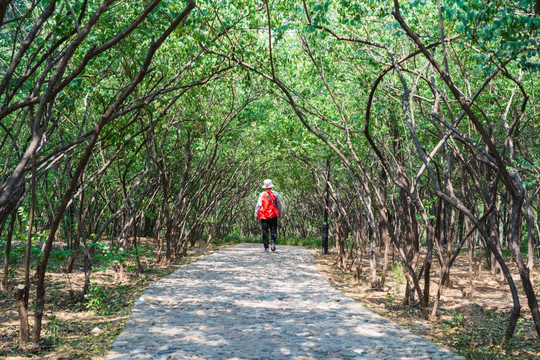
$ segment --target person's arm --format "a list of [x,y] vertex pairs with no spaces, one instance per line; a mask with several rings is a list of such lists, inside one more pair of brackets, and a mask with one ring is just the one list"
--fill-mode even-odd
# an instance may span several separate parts
[[263,193],[261,193],[258,200],[255,208],[254,217],[255,221],[257,221],[257,215],[261,206],[262,206],[262,199]]
[[282,202],[280,197],[278,193],[276,192],[274,192],[274,196],[275,194],[277,201],[277,205],[278,211],[281,217],[282,214]]

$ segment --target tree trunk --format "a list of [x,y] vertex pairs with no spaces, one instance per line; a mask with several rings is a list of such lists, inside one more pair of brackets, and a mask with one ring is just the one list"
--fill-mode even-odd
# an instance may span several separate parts
[[5,255],[3,271],[3,278],[1,284],[1,291],[7,294],[8,290],[8,280],[9,266],[13,233],[14,231],[15,221],[17,212],[16,210],[12,212],[11,219],[10,223],[8,227],[8,231],[5,251]]
[[15,288],[15,296],[17,303],[17,307],[19,315],[19,340],[20,348],[23,350],[30,340],[30,336],[29,329],[27,307],[24,299],[25,293],[25,286],[21,284]]
[[[31,184],[32,188],[31,193],[32,196],[28,223],[27,244],[25,254],[25,276],[23,304],[25,309],[25,314],[28,304],[29,297],[30,279],[30,268],[31,256],[32,236],[34,219],[36,200],[36,160],[35,155],[32,160],[32,180]],[[26,326],[28,326],[28,321],[26,321]]]
[[[467,296],[472,297],[474,290],[473,282],[474,276],[474,237],[469,235],[468,241],[468,245],[469,275],[469,280],[468,289],[466,293]],[[460,237],[463,232],[463,225],[464,221],[463,217],[464,217],[462,213],[460,213],[459,225],[460,229]],[[465,225],[465,231],[469,232],[468,221]]]
[[527,267],[531,273],[534,267],[534,248],[538,245],[539,241],[537,234],[540,236],[540,231],[538,222],[535,225],[534,213],[533,213],[531,205],[529,201],[525,201],[523,216],[525,217],[527,227],[528,239],[527,262]]
[[512,210],[511,217],[511,235],[510,239],[511,243],[511,248],[514,254],[514,257],[519,270],[520,276],[522,280],[524,290],[527,297],[529,308],[530,308],[535,325],[535,330],[540,338],[540,312],[538,306],[538,302],[531,282],[528,268],[525,265],[521,254],[520,247],[521,214],[524,198],[523,193],[521,199],[512,199],[511,206]]
[[1,26],[5,16],[7,8],[12,1],[13,0],[0,0],[0,26]]
[[[389,225],[385,220],[387,217],[379,219],[379,236],[384,247],[383,264],[383,269],[381,275],[378,286],[379,290],[384,290],[385,282],[387,274],[389,256],[390,244]],[[380,175],[381,181],[380,192],[381,192],[380,196],[382,203],[387,204],[388,199],[386,195],[387,189],[387,176],[386,172],[383,168]],[[388,212],[386,206],[384,209],[380,209],[380,211],[385,211],[386,215]]]
[[140,274],[144,273],[144,270],[141,264],[140,260],[137,237],[138,237],[137,217],[135,215],[135,219],[133,227],[133,247],[134,245],[135,258],[138,272]]
[[87,246],[86,241],[83,242],[84,259],[83,263],[85,278],[83,288],[81,292],[78,297],[78,302],[82,302],[88,293],[90,289],[91,280],[92,266],[92,258],[89,250]]

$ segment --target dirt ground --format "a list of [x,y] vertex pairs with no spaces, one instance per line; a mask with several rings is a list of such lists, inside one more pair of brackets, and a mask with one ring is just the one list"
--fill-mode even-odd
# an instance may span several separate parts
[[[364,304],[370,309],[416,333],[454,350],[469,359],[540,359],[540,344],[516,268],[511,265],[512,274],[520,295],[521,311],[522,316],[519,320],[513,338],[505,349],[499,346],[505,334],[512,304],[511,294],[506,282],[500,275],[494,276],[481,265],[479,275],[473,281],[473,292],[469,295],[469,263],[466,255],[458,257],[450,272],[451,285],[443,290],[436,321],[424,320],[418,305],[404,306],[403,302],[406,285],[401,267],[391,263],[383,292],[373,290],[368,279],[369,265],[367,259],[362,262],[363,270],[358,281],[357,271],[344,271],[337,264],[339,259],[334,251],[327,255],[316,254],[316,263],[323,275],[338,289]],[[438,261],[433,260],[432,275],[430,290],[430,313],[438,290],[439,274]],[[539,271],[530,273],[537,296],[540,294]]]
[[[514,337],[505,349],[499,346],[505,332],[512,303],[508,286],[499,276],[493,276],[485,268],[473,283],[473,294],[467,294],[469,279],[467,257],[459,257],[451,271],[451,285],[444,290],[436,320],[432,322],[422,318],[418,307],[414,305],[403,306],[405,283],[402,267],[391,261],[384,291],[374,291],[367,280],[369,265],[366,259],[362,264],[363,270],[359,280],[355,271],[343,271],[337,264],[337,254],[332,252],[328,255],[315,254],[316,264],[325,277],[338,289],[361,302],[374,311],[414,332],[446,346],[471,359],[540,359],[540,344],[538,340],[519,278],[514,279],[519,290],[523,316],[518,322]],[[48,273],[47,299],[42,344],[23,350],[18,349],[18,318],[13,295],[0,293],[0,358],[12,360],[25,359],[102,359],[121,330],[130,313],[130,307],[140,296],[149,283],[167,275],[179,267],[211,253],[212,249],[201,248],[189,251],[186,256],[168,265],[153,264],[143,257],[144,274],[136,274],[133,263],[125,263],[121,279],[118,266],[113,264],[93,270],[91,292],[82,302],[76,301],[75,295],[81,291],[84,277],[80,263],[70,275],[60,271]],[[439,270],[434,259],[432,271],[431,306],[436,295]],[[540,293],[539,273],[535,270],[531,275],[536,292]],[[16,276],[9,281],[12,286],[21,282]],[[31,294],[30,311],[34,309],[33,298]],[[513,275],[518,273],[512,268]]]

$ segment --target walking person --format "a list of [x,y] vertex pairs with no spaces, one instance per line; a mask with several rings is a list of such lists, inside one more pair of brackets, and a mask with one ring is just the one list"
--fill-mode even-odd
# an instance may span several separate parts
[[277,233],[277,222],[278,218],[281,214],[282,208],[282,203],[279,195],[276,191],[272,190],[273,187],[272,180],[266,179],[263,183],[263,187],[265,190],[259,196],[254,215],[256,221],[260,219],[262,230],[262,237],[265,252],[269,252],[269,242],[268,236],[269,230],[271,235],[271,250],[275,251],[276,247]]

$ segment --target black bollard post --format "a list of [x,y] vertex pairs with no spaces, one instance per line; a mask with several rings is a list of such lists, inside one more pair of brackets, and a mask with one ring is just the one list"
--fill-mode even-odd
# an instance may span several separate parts
[[323,255],[328,253],[328,244],[329,230],[328,217],[329,195],[329,187],[330,165],[330,161],[328,158],[327,160],[326,179],[325,200],[324,219],[322,227],[322,247],[321,252]]

